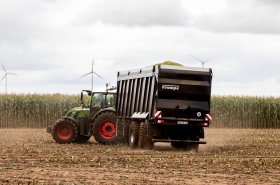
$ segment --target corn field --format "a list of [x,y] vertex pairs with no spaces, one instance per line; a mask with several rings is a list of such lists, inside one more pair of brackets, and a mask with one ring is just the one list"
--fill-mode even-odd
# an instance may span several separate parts
[[68,109],[79,105],[79,96],[69,95],[53,94],[55,95],[35,95],[37,94],[19,95],[12,94],[10,95],[0,95],[0,111],[1,115],[0,120],[0,128],[14,128],[19,127],[38,128],[42,128],[55,122],[55,120],[61,117],[64,112]]
[[[20,127],[33,128],[43,128],[53,123],[62,116],[65,111],[80,105],[79,96],[77,95],[63,95],[59,94],[49,95],[38,95],[34,94],[24,95],[15,95],[17,94],[5,95],[1,94],[0,97],[0,128],[16,128]],[[211,104],[211,114],[214,120],[210,127],[221,128],[280,128],[280,98],[268,97],[246,97],[224,96],[213,96]]]
[[227,96],[216,96],[212,98],[212,108],[211,110],[214,121],[213,122],[212,127],[221,128],[280,128],[280,98],[268,97],[249,97]]

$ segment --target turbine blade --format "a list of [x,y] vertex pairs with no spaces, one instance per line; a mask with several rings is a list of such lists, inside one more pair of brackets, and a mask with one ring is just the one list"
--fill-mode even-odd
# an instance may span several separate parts
[[90,74],[94,72],[89,72],[89,73],[82,75],[81,78]]
[[5,73],[8,75],[18,75],[15,73]]
[[4,78],[8,75],[6,74],[5,74],[0,81],[3,81],[1,80],[6,79]]
[[102,79],[105,79],[103,77],[96,73],[97,72],[92,71],[92,73],[93,73]]
[[90,72],[81,76],[81,78],[88,75],[93,73],[94,74],[101,78],[101,79],[105,79],[103,77],[96,73],[97,72],[91,71],[93,72]]
[[2,63],[2,67],[6,74],[6,70],[3,64]]
[[213,59],[215,57],[211,57],[206,60],[204,61],[208,62],[208,61]]
[[197,60],[201,62],[205,62],[200,59],[194,56],[190,55],[188,56],[190,56]]

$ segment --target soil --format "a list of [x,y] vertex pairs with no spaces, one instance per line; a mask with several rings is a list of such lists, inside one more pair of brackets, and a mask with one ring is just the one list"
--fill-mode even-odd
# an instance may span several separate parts
[[220,129],[208,128],[205,132],[207,145],[200,145],[199,152],[190,152],[172,149],[169,143],[156,143],[153,150],[132,149],[125,145],[98,145],[92,137],[89,142],[85,144],[58,144],[53,141],[51,135],[46,133],[44,129],[0,129],[0,184],[211,184],[280,184],[280,130],[250,129]]

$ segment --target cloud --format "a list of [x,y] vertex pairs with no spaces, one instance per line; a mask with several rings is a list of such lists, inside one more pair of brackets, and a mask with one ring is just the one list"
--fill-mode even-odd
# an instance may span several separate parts
[[151,1],[145,0],[141,1],[137,0],[121,0],[117,1],[113,0],[108,0],[104,1],[95,1],[90,7],[83,15],[84,19],[83,24],[91,24],[97,22],[102,22],[108,24],[122,25],[131,26],[153,26],[157,25],[168,26],[183,26],[188,24],[188,15],[187,11],[183,7],[183,0],[175,0],[171,1],[167,0],[155,0]]
[[[276,34],[266,34],[273,32],[265,30],[269,21],[274,22],[278,17],[278,11],[274,12],[276,18],[269,19],[275,9],[272,2],[264,4],[260,1],[245,1],[241,5],[240,1],[232,1],[227,5],[219,6],[224,0],[213,0],[208,4],[203,0],[170,1],[164,0],[147,1],[125,0],[116,1],[88,0],[81,2],[74,0],[32,0],[25,2],[18,0],[0,1],[0,63],[4,63],[8,71],[20,74],[9,78],[9,92],[48,92],[77,93],[82,89],[90,89],[90,77],[80,78],[85,73],[89,72],[93,57],[95,61],[94,70],[104,77],[105,81],[94,77],[94,89],[103,88],[106,81],[115,86],[117,71],[143,67],[167,60],[178,62],[188,66],[200,67],[202,65],[188,55],[193,55],[202,59],[210,59],[206,66],[213,68],[214,76],[213,85],[215,93],[237,93],[244,88],[255,87],[245,93],[262,95],[262,93],[270,94],[262,89],[264,87],[279,95],[280,75],[277,70],[279,59],[280,37]],[[4,92],[4,83],[3,80],[0,84],[0,92]],[[260,20],[267,19],[263,25],[256,22],[260,17]],[[277,29],[272,30],[277,34]],[[0,75],[4,74],[0,70]]]
[[224,10],[217,13],[211,14],[205,14],[201,16],[196,20],[194,22],[193,26],[204,30],[223,33],[237,32],[242,33],[267,34],[280,34],[280,24],[278,24],[280,19],[279,4],[272,0],[268,1],[259,0],[257,1],[228,1],[228,6]]
[[262,5],[272,6],[276,6],[274,5],[279,6],[280,6],[280,1],[278,0],[255,0],[251,2],[254,4],[264,6]]

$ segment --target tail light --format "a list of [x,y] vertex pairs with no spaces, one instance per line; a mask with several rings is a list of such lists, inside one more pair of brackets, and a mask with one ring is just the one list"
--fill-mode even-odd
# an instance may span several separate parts
[[164,120],[157,120],[157,123],[162,124],[166,123],[165,122]]
[[206,122],[202,122],[201,124],[200,122],[200,126],[204,127],[208,127],[209,125],[210,124]]

